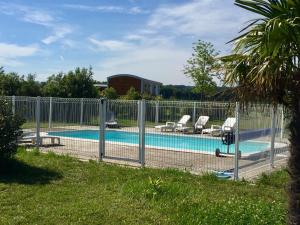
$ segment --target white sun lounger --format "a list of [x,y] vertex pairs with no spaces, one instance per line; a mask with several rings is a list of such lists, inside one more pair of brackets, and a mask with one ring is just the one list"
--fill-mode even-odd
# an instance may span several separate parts
[[195,132],[200,130],[201,132],[202,130],[208,121],[209,120],[209,116],[200,116],[196,122],[194,126],[194,127],[183,126],[181,127],[176,127],[175,130],[178,131],[185,132],[191,130],[194,132],[195,130]]
[[[50,139],[52,145],[56,144],[60,145],[60,138],[56,136],[51,136],[44,132],[40,132],[40,145],[43,145],[43,140],[48,139]],[[22,133],[24,134],[22,135],[20,141],[31,141],[32,144],[36,144],[37,138],[36,132],[30,132],[26,133]],[[55,140],[57,140],[57,143],[55,143]]]
[[113,112],[109,111],[107,113],[106,119],[107,119],[105,123],[106,127],[111,128],[119,128],[119,125],[116,119],[115,118],[115,114]]
[[209,116],[200,116],[194,126],[196,132],[197,131],[202,131],[205,126],[207,123],[209,119]]
[[184,115],[177,123],[173,122],[166,122],[166,124],[165,125],[161,125],[155,126],[156,129],[160,129],[163,133],[163,131],[169,131],[167,130],[174,131],[175,131],[176,128],[182,127],[186,127],[187,122],[191,119],[190,115]]
[[236,122],[236,118],[232,117],[228,117],[222,126],[216,125],[212,125],[211,128],[205,129],[202,130],[202,134],[211,134],[212,136],[216,136],[220,135],[224,132],[230,132],[234,131],[234,129]]

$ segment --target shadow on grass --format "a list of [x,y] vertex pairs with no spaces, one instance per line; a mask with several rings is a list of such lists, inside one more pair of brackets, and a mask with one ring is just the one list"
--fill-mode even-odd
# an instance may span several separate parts
[[56,171],[44,168],[36,167],[17,160],[10,160],[0,164],[0,183],[12,183],[27,184],[31,185],[38,184],[47,184],[51,182],[53,180],[61,179],[62,175]]

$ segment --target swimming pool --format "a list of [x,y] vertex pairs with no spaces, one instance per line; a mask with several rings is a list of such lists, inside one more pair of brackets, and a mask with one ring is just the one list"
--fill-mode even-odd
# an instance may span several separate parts
[[[145,133],[145,143],[147,147],[175,150],[188,151],[209,153],[210,154],[214,153],[216,148],[218,148],[223,152],[227,152],[227,146],[222,143],[221,138],[216,138],[202,137],[199,135],[195,136],[183,135],[174,135],[155,133]],[[110,130],[106,130],[105,137],[106,141],[115,143],[128,144],[134,145],[139,143],[139,134],[135,132],[122,131]],[[78,130],[74,131],[68,131],[48,132],[49,135],[63,137],[80,139],[97,140],[99,139],[99,131],[95,130]],[[263,142],[248,141],[240,142],[239,148],[242,153],[247,155],[250,154],[263,151],[269,147],[269,143]],[[230,146],[230,153],[234,153],[235,144]]]

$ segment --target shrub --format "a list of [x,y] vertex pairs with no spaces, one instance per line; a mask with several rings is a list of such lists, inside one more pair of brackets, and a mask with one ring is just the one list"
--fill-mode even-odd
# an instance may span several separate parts
[[118,95],[116,91],[113,87],[109,87],[105,89],[104,89],[101,94],[103,96],[109,99],[117,99],[118,97]]
[[18,116],[12,114],[12,111],[9,103],[4,100],[0,99],[0,153],[0,161],[10,158],[14,155],[17,149],[17,139],[21,134],[22,132],[20,128],[21,126],[25,121]]
[[146,92],[142,94],[141,98],[147,100],[154,100],[155,98],[155,97]]
[[127,92],[124,98],[127,100],[137,100],[141,99],[141,95],[136,91],[134,87],[131,87]]

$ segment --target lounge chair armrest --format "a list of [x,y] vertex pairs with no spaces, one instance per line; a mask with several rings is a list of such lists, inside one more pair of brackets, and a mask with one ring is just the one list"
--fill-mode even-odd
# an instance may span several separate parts
[[175,126],[177,124],[174,122],[166,122],[166,126]]
[[220,129],[223,128],[219,125],[211,125],[211,129],[213,130],[216,129]]
[[187,125],[183,123],[177,123],[176,126],[179,127],[185,127]]
[[223,130],[226,131],[232,132],[233,131],[233,127],[229,126],[224,126]]

